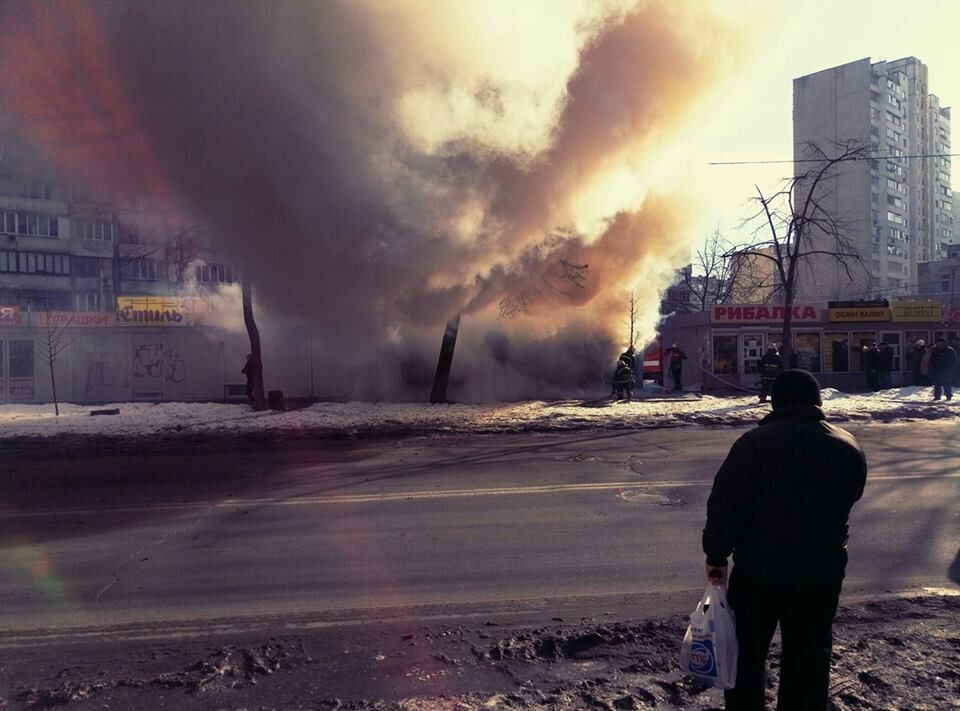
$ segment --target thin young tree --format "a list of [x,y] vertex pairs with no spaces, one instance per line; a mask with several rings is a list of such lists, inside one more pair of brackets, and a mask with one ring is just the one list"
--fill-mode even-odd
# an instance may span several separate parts
[[59,416],[59,405],[56,380],[56,372],[55,365],[60,354],[72,344],[72,338],[68,338],[65,328],[59,321],[54,312],[48,311],[42,312],[43,324],[43,330],[36,335],[37,349],[37,354],[41,361],[48,367],[55,410],[55,416]]
[[817,144],[806,144],[806,158],[794,164],[801,169],[791,178],[785,180],[779,191],[768,195],[758,186],[755,200],[760,209],[744,223],[758,225],[753,234],[755,241],[732,249],[725,253],[729,258],[763,260],[771,262],[776,279],[775,290],[783,307],[781,356],[788,364],[792,348],[792,331],[793,311],[802,267],[812,269],[814,259],[824,259],[839,265],[850,280],[854,281],[854,269],[863,267],[863,257],[847,236],[849,227],[831,203],[836,193],[836,180],[843,169],[854,163],[869,160],[869,148],[856,140],[833,143],[829,154]]

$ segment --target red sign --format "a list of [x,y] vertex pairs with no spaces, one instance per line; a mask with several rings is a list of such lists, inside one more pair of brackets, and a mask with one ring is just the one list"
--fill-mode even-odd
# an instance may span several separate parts
[[943,312],[942,322],[946,324],[960,323],[960,307],[955,307],[951,308],[948,304],[944,304],[942,314]]
[[[761,323],[777,323],[783,321],[786,314],[784,305],[716,305],[712,307],[711,318],[712,323],[738,323],[742,322]],[[820,310],[816,305],[808,304],[801,304],[792,306],[791,312],[793,321],[815,322],[820,320]]]
[[20,306],[6,306],[4,307],[0,307],[0,327],[13,327],[20,326],[21,320]]

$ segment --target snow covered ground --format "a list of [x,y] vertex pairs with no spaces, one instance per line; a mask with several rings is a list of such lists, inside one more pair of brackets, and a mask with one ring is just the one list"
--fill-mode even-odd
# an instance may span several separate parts
[[[53,405],[0,405],[0,440],[21,437],[83,436],[136,437],[176,432],[235,435],[247,433],[299,434],[314,432],[321,434],[481,433],[591,429],[640,429],[691,425],[730,426],[755,424],[769,409],[769,404],[760,404],[754,395],[713,396],[688,392],[676,395],[647,390],[631,403],[602,400],[529,401],[516,403],[435,405],[412,403],[317,403],[303,409],[281,412],[254,412],[245,404],[195,403],[121,403],[96,407],[62,404],[60,417],[55,416]],[[903,387],[877,393],[849,395],[829,388],[823,391],[824,409],[829,419],[838,422],[952,420],[960,416],[960,397],[952,401],[932,402],[931,388]],[[119,415],[91,417],[91,410],[119,408]]]

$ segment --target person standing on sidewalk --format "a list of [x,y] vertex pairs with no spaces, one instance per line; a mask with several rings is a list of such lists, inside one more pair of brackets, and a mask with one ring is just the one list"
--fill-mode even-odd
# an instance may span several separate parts
[[941,392],[947,401],[952,400],[952,383],[957,363],[957,353],[949,346],[943,338],[937,338],[934,346],[931,351],[929,369],[929,376],[933,384],[933,400],[937,401],[941,399]]
[[767,348],[767,351],[761,359],[759,364],[761,379],[761,387],[759,399],[761,403],[766,402],[773,382],[776,378],[784,369],[783,358],[779,355],[776,344],[770,343]]
[[729,578],[729,601],[735,614],[739,651],[736,688],[725,692],[727,711],[760,711],[764,708],[766,659],[776,626],[781,625],[782,653],[778,709],[813,711],[827,708],[832,642],[832,628],[847,561],[848,518],[851,508],[863,493],[867,474],[865,455],[852,434],[825,421],[819,383],[808,371],[792,369],[781,373],[772,384],[772,412],[735,442],[715,478],[707,506],[707,519],[702,538],[708,580],[716,584],[727,583],[727,559],[732,553],[735,567]]
[[678,391],[683,389],[682,384],[682,376],[683,360],[687,359],[686,354],[681,349],[677,343],[673,343],[671,347],[664,353],[668,355],[671,374],[674,384],[673,390]]

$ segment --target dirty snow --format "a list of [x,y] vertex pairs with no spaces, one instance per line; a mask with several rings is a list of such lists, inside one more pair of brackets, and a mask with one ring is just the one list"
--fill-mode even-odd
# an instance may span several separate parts
[[[531,401],[514,403],[433,405],[414,403],[317,403],[303,409],[281,412],[253,412],[246,404],[198,403],[120,403],[100,406],[60,405],[61,415],[55,417],[53,405],[0,405],[0,439],[65,435],[93,435],[117,437],[136,437],[162,433],[238,434],[256,432],[281,434],[306,432],[358,434],[437,433],[481,433],[535,431],[558,431],[597,428],[636,429],[690,425],[730,426],[755,424],[769,409],[769,404],[760,404],[754,395],[717,396],[688,392],[677,394],[647,390],[631,403],[600,400]],[[960,417],[960,400],[932,402],[931,388],[905,387],[874,393],[852,395],[828,388],[823,391],[824,409],[829,419],[840,422],[939,420]],[[91,410],[119,408],[120,415],[91,417]]]

